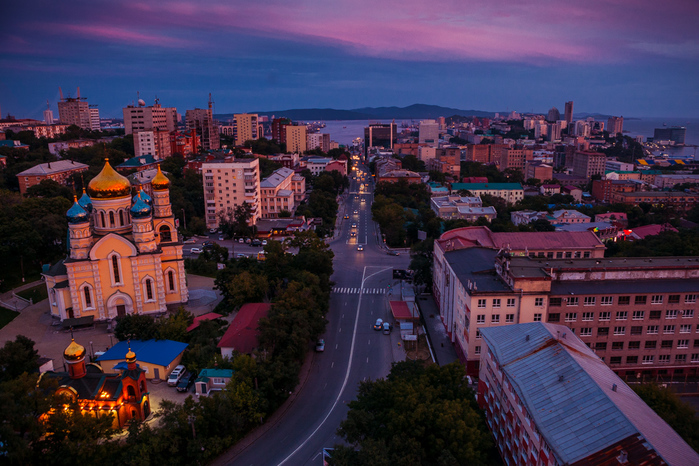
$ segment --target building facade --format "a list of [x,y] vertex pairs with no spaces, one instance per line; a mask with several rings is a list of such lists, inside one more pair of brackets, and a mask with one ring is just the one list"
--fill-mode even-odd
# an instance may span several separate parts
[[307,141],[306,128],[305,124],[296,126],[292,125],[285,125],[284,129],[286,136],[286,152],[303,154],[307,149],[306,145]]
[[607,129],[610,135],[611,136],[615,136],[623,132],[623,117],[618,117],[612,116],[608,118]]
[[213,117],[211,106],[207,109],[201,109],[197,108],[192,110],[187,110],[185,116],[187,130],[194,130],[198,137],[202,150],[218,150],[220,147],[220,137],[219,132]]
[[573,164],[573,170],[572,174],[579,177],[583,177],[588,180],[594,175],[599,175],[603,177],[605,173],[606,161],[606,155],[600,152],[580,151],[576,151],[574,155]]
[[258,131],[259,127],[258,114],[234,114],[235,138],[235,146],[242,146],[247,140],[257,140],[260,136]]
[[173,107],[163,107],[157,103],[152,106],[139,105],[137,106],[130,105],[122,109],[123,113],[125,134],[134,134],[141,131],[152,130],[158,130],[170,133],[177,130],[177,109]]
[[252,213],[250,224],[254,225],[261,216],[261,206],[259,160],[255,158],[245,159],[235,159],[231,157],[221,160],[213,160],[202,163],[202,170],[205,200],[206,204],[206,224],[208,229],[218,228],[221,215],[226,215],[234,210],[239,205],[246,202],[250,205]]
[[482,197],[484,195],[489,195],[501,198],[511,205],[524,198],[524,190],[520,183],[453,183],[451,186],[451,194],[457,194],[461,191],[468,191],[474,196]]
[[305,178],[300,176],[301,180],[294,180],[295,172],[288,168],[280,168],[274,172],[268,177],[261,181],[260,185],[261,205],[261,218],[277,218],[282,211],[287,211],[293,214],[298,204],[296,200],[303,199],[305,192]]
[[31,186],[37,185],[44,180],[52,180],[69,187],[73,186],[71,179],[72,175],[87,171],[90,166],[70,160],[59,160],[52,162],[40,164],[16,174],[19,182],[20,192],[23,196]]

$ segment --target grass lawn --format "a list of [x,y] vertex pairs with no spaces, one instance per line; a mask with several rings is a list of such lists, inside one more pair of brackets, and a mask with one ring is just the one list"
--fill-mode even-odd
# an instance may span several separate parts
[[32,299],[33,304],[48,298],[46,283],[42,283],[36,286],[19,292],[16,294],[28,300]]
[[4,308],[5,307],[0,307],[0,328],[2,328],[14,319],[20,313]]

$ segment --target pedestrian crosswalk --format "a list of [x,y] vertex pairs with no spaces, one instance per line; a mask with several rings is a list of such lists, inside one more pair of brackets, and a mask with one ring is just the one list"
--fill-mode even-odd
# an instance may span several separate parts
[[338,287],[333,287],[332,292],[339,294],[359,294],[361,290],[362,294],[385,294],[387,289],[383,288],[366,288],[362,289],[358,288]]

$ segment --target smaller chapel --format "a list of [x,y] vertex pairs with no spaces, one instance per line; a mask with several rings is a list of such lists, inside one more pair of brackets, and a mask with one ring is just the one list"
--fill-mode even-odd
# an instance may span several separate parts
[[115,171],[105,158],[105,165],[99,174],[89,182],[87,189],[79,200],[75,196],[74,205],[66,212],[68,223],[68,256],[43,272],[47,286],[51,315],[62,321],[80,319],[75,324],[87,323],[85,319],[105,321],[129,314],[154,314],[166,312],[168,304],[187,303],[188,295],[182,247],[175,224],[169,194],[170,182],[160,169],[151,181],[152,197],[142,190],[134,193],[129,180]]
[[97,417],[112,416],[114,427],[123,428],[129,422],[133,420],[144,421],[151,412],[150,401],[145,372],[137,363],[137,356],[130,348],[126,355],[126,365],[121,367],[119,373],[104,373],[99,365],[86,362],[86,348],[72,340],[64,352],[64,359],[67,366],[67,372],[55,372],[51,371],[42,373],[37,386],[44,377],[55,381],[59,384],[55,394],[66,396],[69,400],[78,404],[82,413]]

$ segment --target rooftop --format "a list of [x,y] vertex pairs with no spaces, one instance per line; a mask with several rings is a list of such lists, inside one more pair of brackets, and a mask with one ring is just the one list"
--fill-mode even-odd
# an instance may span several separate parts
[[136,352],[137,360],[147,363],[164,366],[168,366],[173,360],[185,350],[188,344],[170,340],[156,340],[153,339],[144,341],[140,340],[122,341],[116,344],[101,356],[97,358],[97,362],[117,360],[125,360],[125,356],[130,347],[135,354]]
[[289,176],[293,176],[294,171],[289,168],[284,167],[274,171],[270,176],[264,179],[260,183],[260,188],[274,188],[278,186],[286,180]]
[[497,251],[493,249],[478,247],[470,248],[447,252],[444,255],[446,261],[454,272],[464,288],[469,289],[469,284],[475,284],[476,289],[481,292],[496,292],[509,291],[510,287],[503,282],[498,276],[494,268]]
[[47,175],[64,172],[89,168],[87,165],[70,160],[59,160],[52,162],[39,164],[17,174],[18,177],[23,176],[38,176]]
[[523,190],[522,184],[518,183],[453,183],[451,186],[452,191],[466,190],[470,191],[479,190]]
[[232,348],[238,352],[248,354],[252,352],[258,345],[257,337],[258,333],[257,329],[259,319],[266,316],[271,306],[269,303],[247,303],[242,306],[217,345],[220,348]]

